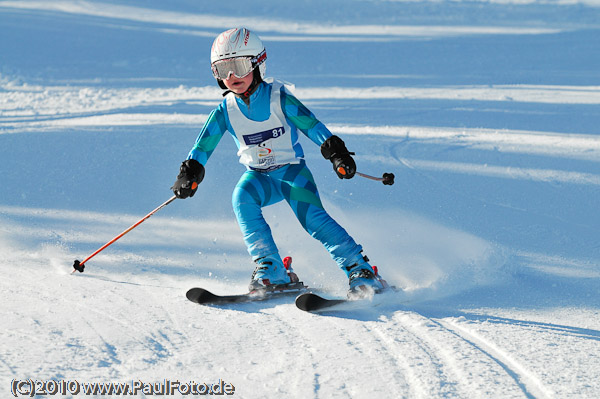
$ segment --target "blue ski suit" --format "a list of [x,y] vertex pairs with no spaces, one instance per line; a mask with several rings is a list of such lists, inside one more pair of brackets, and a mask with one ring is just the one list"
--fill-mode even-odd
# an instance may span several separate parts
[[321,242],[342,269],[356,263],[361,257],[362,247],[324,210],[314,179],[304,160],[303,150],[298,140],[298,130],[319,146],[332,134],[280,81],[270,82],[262,82],[251,96],[248,105],[240,98],[229,92],[224,100],[209,116],[188,156],[205,165],[225,132],[231,133],[239,150],[240,161],[247,169],[235,187],[232,198],[233,207],[249,253],[254,260],[278,253],[271,231],[262,214],[262,208],[285,200],[290,206],[304,229],[313,237]]

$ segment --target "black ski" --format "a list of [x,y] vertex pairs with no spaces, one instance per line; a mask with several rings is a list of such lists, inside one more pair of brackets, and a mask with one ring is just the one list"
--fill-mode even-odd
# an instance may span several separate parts
[[[372,295],[367,294],[363,295],[359,293],[352,294],[346,298],[335,298],[331,299],[323,297],[313,292],[307,292],[299,295],[296,299],[295,304],[299,309],[310,312],[317,311],[344,304],[372,299]],[[395,292],[399,290],[393,286],[388,286],[385,288],[374,293],[377,295],[390,292]]]
[[285,295],[297,294],[306,290],[308,288],[301,282],[279,285],[278,285],[242,294],[228,295],[217,295],[205,289],[196,287],[187,291],[186,296],[192,302],[200,304],[220,304],[237,303],[257,301],[267,300]]
[[[372,297],[373,293],[369,293],[366,289],[360,290],[349,292],[347,298],[342,298],[328,299],[312,292],[303,293],[297,297],[295,303],[298,308],[305,311],[318,311],[322,309],[326,309],[334,306],[367,299]],[[370,278],[375,278],[383,288],[374,292],[377,294],[397,290],[395,286],[390,286],[378,273],[378,268],[373,265],[373,273]],[[358,287],[362,289],[366,287]]]
[[297,297],[295,303],[298,308],[305,311],[316,311],[351,301],[350,299],[328,299],[314,293],[310,292],[301,294]]

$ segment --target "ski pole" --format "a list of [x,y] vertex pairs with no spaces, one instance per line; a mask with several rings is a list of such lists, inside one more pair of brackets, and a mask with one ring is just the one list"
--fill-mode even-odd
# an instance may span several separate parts
[[[381,181],[384,185],[393,185],[394,183],[394,179],[395,177],[393,173],[385,173],[384,172],[383,177],[380,178],[369,175],[356,171],[355,173],[360,176],[366,178],[377,181]],[[346,174],[344,167],[340,166],[337,171],[342,175]]]
[[74,269],[71,273],[78,271],[81,273],[84,271],[85,263],[112,244],[129,232],[139,225],[158,211],[176,199],[177,198],[174,194],[170,199],[166,201],[158,207],[145,216],[120,234],[115,237],[100,248],[89,256],[83,261],[75,260],[73,265]]
[[362,177],[377,181],[381,181],[384,185],[393,185],[394,183],[394,179],[395,177],[393,173],[384,173],[382,177],[381,178],[368,175],[357,171],[356,174]]

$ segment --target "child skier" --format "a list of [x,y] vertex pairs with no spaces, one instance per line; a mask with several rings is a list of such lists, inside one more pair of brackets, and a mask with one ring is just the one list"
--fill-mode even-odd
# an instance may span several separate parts
[[349,295],[381,290],[383,286],[362,252],[362,248],[324,209],[313,178],[305,162],[303,151],[298,140],[298,130],[321,147],[322,156],[332,162],[335,173],[342,179],[352,179],[356,170],[355,162],[341,139],[330,132],[280,81],[264,81],[266,66],[266,51],[259,36],[244,28],[234,28],[221,33],[214,41],[211,51],[211,65],[213,74],[224,93],[225,100],[210,114],[186,160],[182,164],[172,190],[178,198],[193,197],[206,172],[204,166],[225,132],[230,133],[238,147],[239,162],[246,166],[246,170],[235,187],[232,199],[233,207],[249,253],[256,265],[249,287],[251,291],[269,286],[292,283],[295,275],[287,273],[268,225],[262,215],[262,208],[285,199],[306,231],[322,243],[339,266],[349,278]]

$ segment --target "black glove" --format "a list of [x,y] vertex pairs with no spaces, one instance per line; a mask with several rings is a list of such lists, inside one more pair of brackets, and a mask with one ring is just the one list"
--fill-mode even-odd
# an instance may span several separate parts
[[203,179],[205,174],[205,170],[203,165],[193,159],[188,159],[181,164],[180,171],[174,184],[171,188],[177,198],[183,199],[189,197],[193,197],[197,189],[198,185]]
[[356,169],[356,164],[351,156],[356,154],[348,151],[342,139],[337,136],[333,135],[326,140],[321,146],[321,152],[324,158],[329,160],[333,163],[333,168],[337,175],[341,179],[350,179],[355,175]]

